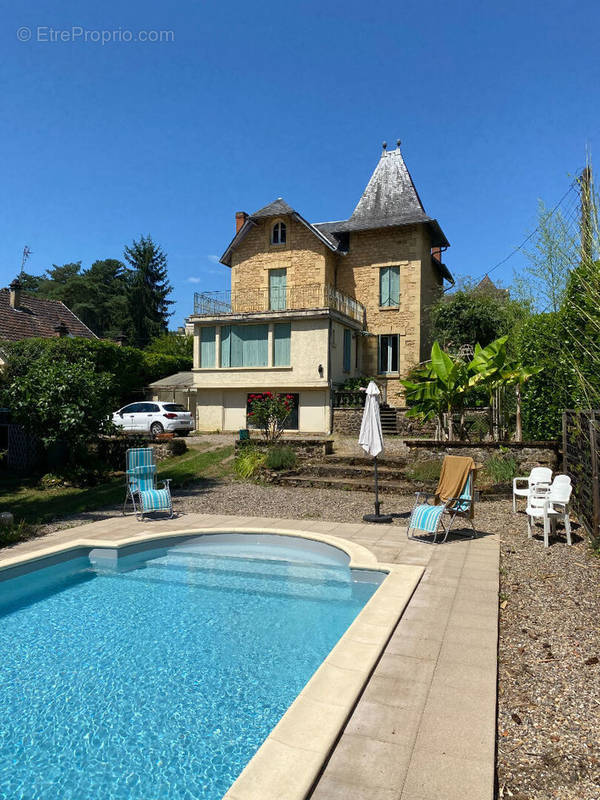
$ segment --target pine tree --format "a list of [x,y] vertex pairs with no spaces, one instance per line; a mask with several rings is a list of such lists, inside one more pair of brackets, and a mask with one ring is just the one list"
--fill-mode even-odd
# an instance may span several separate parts
[[172,288],[168,281],[167,270],[167,258],[160,246],[154,243],[150,235],[140,237],[139,241],[134,241],[131,246],[125,247],[124,254],[125,259],[132,269],[130,277],[129,295],[130,313],[133,325],[134,340],[131,344],[143,348],[155,337],[167,332],[168,320],[171,315],[169,308],[173,301],[167,300]]

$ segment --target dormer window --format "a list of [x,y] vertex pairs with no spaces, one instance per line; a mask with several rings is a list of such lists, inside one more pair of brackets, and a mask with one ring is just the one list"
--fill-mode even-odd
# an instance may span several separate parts
[[271,243],[275,245],[284,244],[286,243],[286,227],[285,223],[281,222],[276,222],[272,228]]

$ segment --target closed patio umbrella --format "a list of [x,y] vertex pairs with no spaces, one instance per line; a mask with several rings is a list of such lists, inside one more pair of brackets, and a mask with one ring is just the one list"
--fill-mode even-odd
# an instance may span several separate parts
[[383,450],[383,440],[380,417],[379,404],[380,391],[375,381],[370,381],[366,390],[366,397],[358,443],[365,451],[374,458],[375,506],[375,514],[367,514],[362,518],[366,521],[371,522],[390,523],[393,518],[389,515],[381,515],[378,493],[377,457]]

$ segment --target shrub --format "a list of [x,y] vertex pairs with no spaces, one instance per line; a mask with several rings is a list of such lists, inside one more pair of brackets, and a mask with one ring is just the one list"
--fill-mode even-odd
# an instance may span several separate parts
[[485,460],[484,465],[485,471],[493,483],[511,483],[513,478],[519,474],[519,466],[516,458],[513,455],[500,452],[492,454]]
[[263,393],[250,394],[249,399],[250,410],[247,415],[249,424],[260,429],[267,442],[275,442],[283,432],[285,424],[293,409],[294,397],[290,394],[274,394],[268,391]]
[[296,453],[290,446],[277,446],[269,449],[266,456],[265,465],[268,468],[274,470],[287,469],[291,469],[295,466],[297,459]]
[[5,546],[27,540],[36,535],[36,528],[22,520],[18,522],[14,522],[10,525],[4,525],[0,526],[0,546]]
[[244,446],[238,453],[234,461],[234,471],[239,478],[247,479],[255,475],[264,464],[266,459],[266,454],[257,448],[250,446]]
[[169,441],[168,446],[169,451],[172,456],[178,456],[183,454],[188,450],[186,441],[182,438],[176,438]]

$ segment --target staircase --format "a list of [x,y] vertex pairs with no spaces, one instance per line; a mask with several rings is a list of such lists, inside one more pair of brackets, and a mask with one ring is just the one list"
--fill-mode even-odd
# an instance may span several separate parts
[[[296,469],[275,474],[273,478],[274,482],[280,485],[300,487],[335,488],[336,489],[373,492],[374,478],[373,458],[353,456],[330,455],[317,462],[303,464]],[[378,460],[379,491],[383,493],[410,493],[419,488],[404,474],[408,460],[394,455],[393,459],[384,457]]]
[[386,403],[382,403],[380,406],[380,415],[382,430],[383,434],[397,434],[397,418],[396,409],[391,407]]

